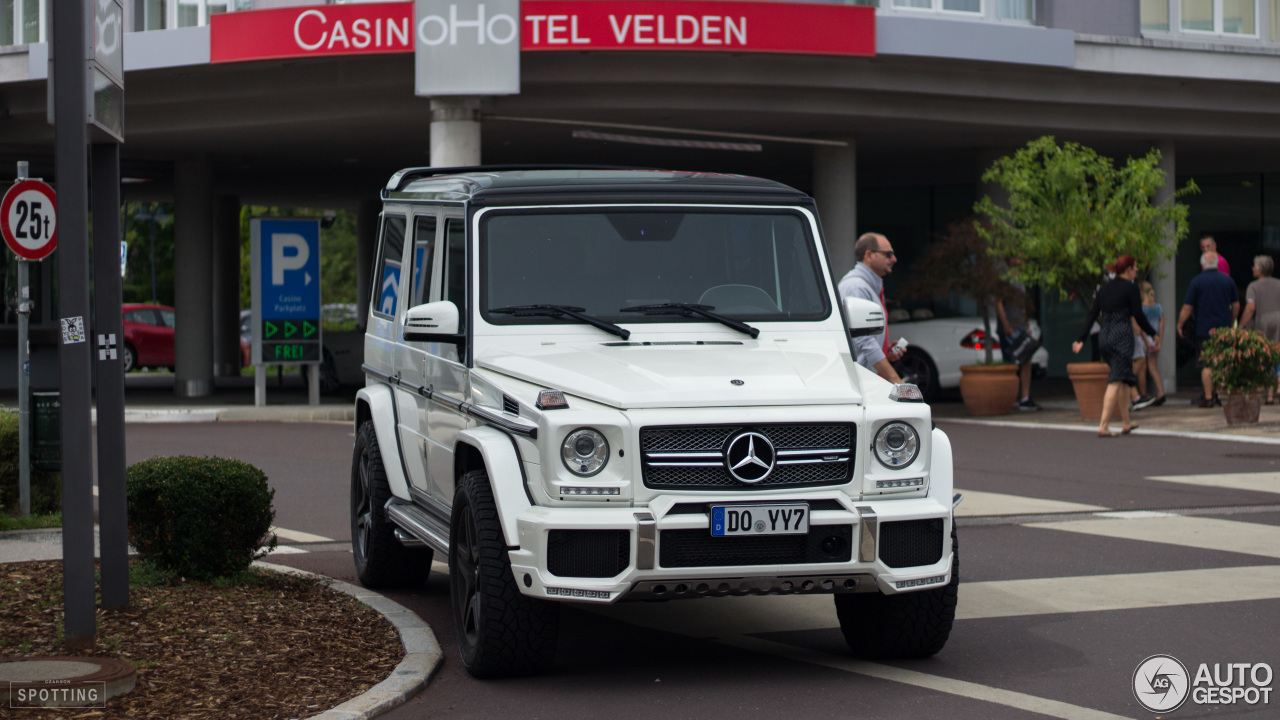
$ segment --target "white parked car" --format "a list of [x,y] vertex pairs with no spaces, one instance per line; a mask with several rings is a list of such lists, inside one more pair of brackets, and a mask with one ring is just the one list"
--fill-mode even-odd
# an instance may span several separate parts
[[[939,390],[959,387],[961,366],[985,362],[985,335],[982,318],[974,316],[934,317],[932,311],[895,309],[889,312],[889,335],[891,340],[905,338],[909,344],[906,353],[895,365],[903,382],[916,384],[929,402],[936,399]],[[1042,346],[1032,356],[1033,372],[1041,376],[1048,367],[1048,353]],[[998,362],[1002,360],[999,342],[996,338],[993,348],[993,357]],[[1033,319],[1031,334],[1036,335],[1041,332]],[[994,317],[991,322],[993,335],[997,333]]]
[[431,571],[433,554],[447,561],[458,652],[467,670],[480,678],[525,673],[545,667],[555,652],[559,604],[688,599],[738,595],[832,594],[842,633],[856,654],[884,658],[926,657],[940,651],[950,634],[959,591],[951,445],[913,385],[891,385],[852,361],[849,337],[882,331],[885,316],[878,304],[852,298],[839,305],[812,199],[785,185],[743,176],[633,170],[424,168],[398,172],[382,193],[383,214],[364,349],[365,386],[357,395],[351,491],[351,532],[357,577],[368,587],[421,583]]

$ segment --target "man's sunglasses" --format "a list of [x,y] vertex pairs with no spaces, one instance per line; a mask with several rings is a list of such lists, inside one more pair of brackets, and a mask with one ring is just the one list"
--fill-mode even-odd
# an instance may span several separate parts
[[880,250],[870,250],[867,252],[877,253],[883,255],[888,258],[894,258],[895,254],[893,250],[888,251]]

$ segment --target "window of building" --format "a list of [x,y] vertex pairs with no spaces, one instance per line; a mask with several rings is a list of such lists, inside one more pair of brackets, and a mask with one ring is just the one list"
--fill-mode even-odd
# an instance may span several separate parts
[[1034,0],[845,0],[846,4],[878,7],[883,13],[902,14],[937,13],[944,17],[984,20],[1030,22],[1034,20]]
[[47,41],[47,16],[48,8],[47,3],[40,0],[0,0],[0,46],[41,43]]
[[[1201,38],[1211,35],[1231,39],[1251,40],[1258,39],[1280,42],[1280,0],[1141,0],[1140,9],[1141,26],[1144,33],[1189,38]],[[1263,28],[1268,30],[1264,37]]]

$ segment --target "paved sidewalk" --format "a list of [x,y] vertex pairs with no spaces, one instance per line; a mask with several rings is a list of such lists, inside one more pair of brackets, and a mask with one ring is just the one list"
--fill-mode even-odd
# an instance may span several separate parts
[[[1164,405],[1131,412],[1131,420],[1139,425],[1136,434],[1160,434],[1202,439],[1228,439],[1240,441],[1280,444],[1280,405],[1263,406],[1258,424],[1228,426],[1221,407],[1201,408],[1195,403],[1200,393],[1197,389],[1169,395]],[[1082,420],[1074,395],[1064,393],[1061,387],[1051,387],[1050,392],[1035,398],[1042,411],[1023,411],[1015,409],[1008,415],[978,418],[970,416],[961,402],[940,402],[933,406],[934,419],[977,424],[1034,427],[1049,429],[1097,432],[1097,420]],[[1121,427],[1119,418],[1113,418],[1110,429],[1117,433]]]

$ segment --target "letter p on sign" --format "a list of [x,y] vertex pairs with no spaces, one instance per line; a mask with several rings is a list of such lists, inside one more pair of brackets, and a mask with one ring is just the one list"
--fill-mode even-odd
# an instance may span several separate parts
[[[298,270],[303,268],[308,261],[310,252],[306,240],[300,235],[293,233],[276,233],[271,236],[271,268],[273,285],[285,285],[284,274],[286,270]],[[293,254],[285,254],[288,248],[293,248]]]

